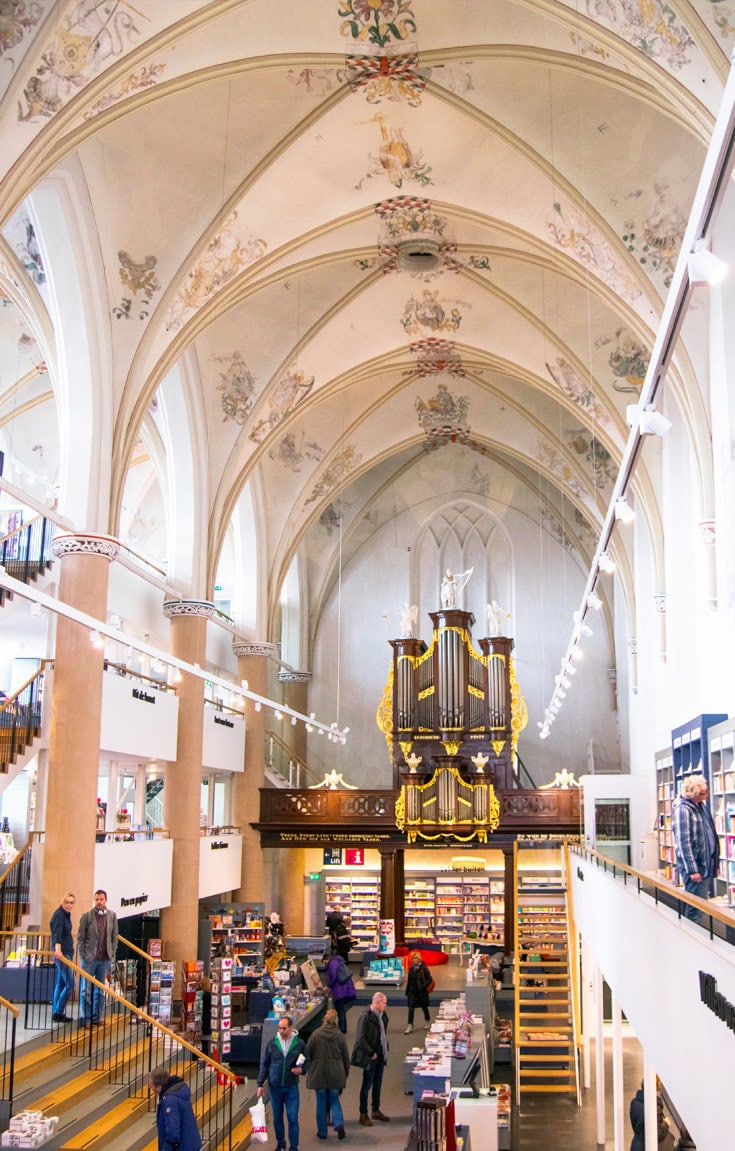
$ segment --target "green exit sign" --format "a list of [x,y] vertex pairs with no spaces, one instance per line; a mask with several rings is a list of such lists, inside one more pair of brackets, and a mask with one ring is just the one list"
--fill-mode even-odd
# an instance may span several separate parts
[[314,872],[309,874],[309,879],[313,881],[318,881],[321,877],[321,873],[317,872]]

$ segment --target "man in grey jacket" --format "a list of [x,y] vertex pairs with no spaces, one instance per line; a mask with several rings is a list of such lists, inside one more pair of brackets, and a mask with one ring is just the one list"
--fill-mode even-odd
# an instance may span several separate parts
[[[94,907],[82,915],[78,928],[77,943],[80,965],[84,971],[102,983],[108,982],[112,965],[115,961],[118,942],[118,927],[116,914],[107,907],[107,893],[99,888],[94,894]],[[85,1027],[99,1023],[103,1005],[101,989],[85,980],[80,991],[80,1026]]]

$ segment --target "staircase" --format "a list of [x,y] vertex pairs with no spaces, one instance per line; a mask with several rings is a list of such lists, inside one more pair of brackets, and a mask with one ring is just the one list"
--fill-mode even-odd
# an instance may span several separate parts
[[[51,521],[42,516],[38,516],[17,528],[0,539],[0,564],[9,576],[24,583],[35,580],[50,568],[53,560],[51,546],[56,527]],[[8,599],[12,599],[12,592],[0,587],[0,607]]]
[[[243,1084],[228,1070],[189,1046],[186,1041],[103,985],[97,984],[106,1000],[101,1025],[82,1030],[75,1024],[51,1024],[50,1030],[16,1051],[12,1113],[32,1108],[60,1118],[57,1130],[47,1147],[49,1151],[156,1151],[155,1100],[147,1085],[149,1070],[162,1064],[189,1084],[199,1131],[207,1151],[237,1151],[249,1143],[251,1127],[248,1107],[253,1101],[254,1085]],[[52,966],[49,971],[49,988],[54,978]],[[78,981],[82,972],[72,963]],[[38,955],[47,964],[50,954]],[[46,1005],[38,1005],[39,1010],[49,1010]]]
[[522,881],[519,887],[516,867],[516,917],[515,940],[516,972],[515,1034],[516,1038],[516,1083],[518,1104],[522,1106],[523,1097],[530,1093],[559,1093],[575,1096],[579,1103],[578,1063],[574,1019],[574,998],[570,965],[567,894],[561,869],[556,873],[549,873],[549,885],[535,887],[531,881]]
[[14,693],[0,704],[0,772],[7,773],[10,767],[33,743],[41,734],[43,691],[46,670],[51,666],[51,660],[43,660],[40,669]]

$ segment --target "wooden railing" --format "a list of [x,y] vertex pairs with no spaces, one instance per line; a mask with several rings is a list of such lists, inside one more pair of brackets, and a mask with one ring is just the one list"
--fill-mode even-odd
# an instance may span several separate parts
[[0,995],[0,1065],[0,1124],[4,1130],[12,1113],[13,1106],[15,1071],[16,1037],[19,1009]]
[[646,895],[654,901],[674,910],[680,918],[686,917],[687,906],[702,912],[702,919],[699,925],[712,938],[716,937],[735,946],[735,911],[718,903],[691,895],[674,885],[672,881],[636,869],[584,846],[573,844],[569,848],[571,858],[577,855],[593,863],[607,874],[628,886],[634,887],[638,894]]
[[44,679],[47,668],[53,665],[51,660],[44,660],[38,670],[11,696],[5,699],[0,706],[0,771],[6,772],[9,766],[41,733],[42,708]]

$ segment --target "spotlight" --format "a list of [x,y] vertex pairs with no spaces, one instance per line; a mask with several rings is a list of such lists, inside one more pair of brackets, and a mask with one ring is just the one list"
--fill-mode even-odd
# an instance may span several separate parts
[[571,682],[565,674],[560,682],[565,689],[569,689],[571,686]]
[[93,647],[97,650],[102,650],[104,647],[104,641],[99,632],[95,629],[90,629],[89,637]]
[[291,719],[291,725],[296,725],[297,720],[296,717],[297,716],[292,716]]
[[283,716],[280,710],[276,709],[274,709],[274,717],[277,721],[281,721],[283,718]]
[[565,670],[566,674],[572,676],[577,674],[577,669],[571,661],[567,665]]
[[644,409],[640,414],[639,429],[641,436],[652,435],[664,436],[670,429],[672,425],[670,421],[658,411],[651,409]]
[[614,561],[607,551],[600,553],[598,564],[600,571],[601,571],[607,574],[611,574],[615,572],[616,566]]
[[542,730],[539,734],[540,739],[546,740],[545,739],[549,737],[548,736],[549,733],[548,730]]
[[692,285],[699,284],[715,285],[723,280],[728,270],[727,265],[712,253],[703,238],[695,242],[694,248],[688,259],[688,268],[689,280]]
[[557,697],[562,700],[566,698],[566,693],[564,690],[560,689],[557,692]]
[[260,701],[256,700],[254,704],[254,709],[256,712],[260,712],[262,706]]
[[587,637],[591,637],[593,634],[592,630],[584,622],[580,622],[577,626],[577,629],[580,636]]
[[307,722],[306,724],[305,722],[305,728],[308,734],[314,731],[313,725]]
[[[572,660],[578,661],[584,659],[584,654],[581,648],[575,646],[570,653]],[[572,668],[570,665],[570,672],[572,672]],[[576,674],[576,669],[574,669],[574,673]]]
[[615,519],[620,521],[625,524],[630,523],[634,519],[635,513],[625,499],[621,497],[615,501],[614,510]]
[[600,610],[602,606],[602,600],[596,592],[592,591],[587,595],[587,603],[590,608],[594,610]]

